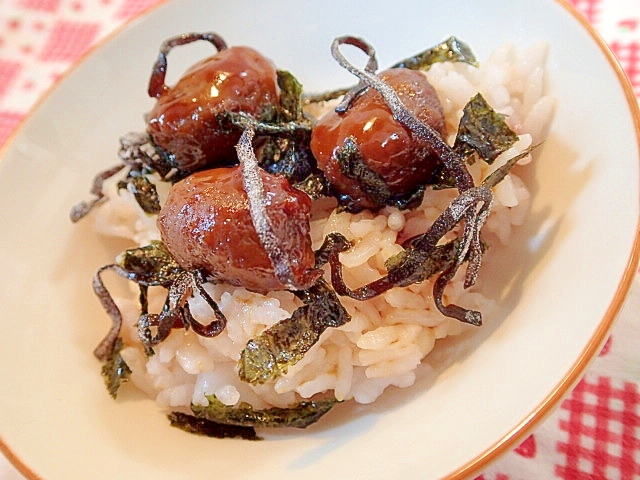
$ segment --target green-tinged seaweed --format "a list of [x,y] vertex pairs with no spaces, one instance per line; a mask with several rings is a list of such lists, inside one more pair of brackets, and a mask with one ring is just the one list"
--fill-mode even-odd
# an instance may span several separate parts
[[309,146],[310,132],[306,131],[300,131],[296,135],[289,137],[270,136],[265,139],[263,144],[257,153],[258,162],[263,169],[272,174],[277,175],[281,175],[288,179],[291,184],[301,184],[317,172],[316,161],[311,152]]
[[118,264],[126,273],[126,277],[134,281],[139,284],[150,286],[167,286],[174,282],[183,271],[168,251],[163,242],[153,240],[146,246],[126,250],[118,257]]
[[240,378],[244,381],[254,384],[261,384],[274,379],[286,373],[289,367],[300,361],[327,328],[341,326],[349,321],[350,317],[340,302],[334,291],[321,279],[307,291],[295,292],[306,304],[295,310],[291,317],[281,321],[263,332],[257,337],[249,341],[241,354],[238,364]]
[[[495,159],[514,145],[518,138],[517,134],[513,132],[506,122],[505,116],[498,113],[488,104],[482,95],[478,93],[465,105],[454,144],[453,150],[462,157],[470,164],[479,158],[491,165]],[[455,181],[451,174],[444,165],[440,165],[435,170],[429,183],[436,188],[448,188],[455,187]]]
[[[311,124],[302,111],[302,86],[292,74],[286,71],[278,71],[278,84],[281,90],[279,104],[265,110],[259,119],[242,112],[223,112],[218,115],[218,121],[223,125],[242,130],[250,128],[255,130],[255,134],[262,137],[260,147],[255,152],[259,165],[269,173],[284,176],[293,184],[305,186],[305,181],[318,174],[317,163],[309,147],[311,132]],[[316,192],[318,186],[316,181],[312,186]],[[326,186],[322,186],[322,192],[326,192]]]
[[150,214],[156,214],[160,212],[161,207],[159,198],[156,187],[148,178],[144,172],[131,170],[125,179],[118,182],[118,189],[127,189],[133,194],[136,201],[144,212]]
[[443,271],[449,268],[454,262],[460,241],[456,239],[445,244],[436,246],[433,250],[429,252],[410,246],[404,250],[388,259],[385,263],[390,281],[397,287],[401,287],[406,286],[426,280],[435,274]]
[[111,396],[115,399],[122,383],[128,381],[132,371],[120,354],[123,344],[121,338],[117,338],[110,355],[103,364],[101,372],[107,388]]
[[370,199],[380,206],[384,206],[388,202],[392,195],[390,190],[384,179],[368,167],[361,154],[356,141],[354,137],[347,137],[344,142],[343,146],[336,150],[335,157],[339,164],[341,172],[347,177],[355,180]]
[[[354,137],[346,137],[343,146],[335,150],[335,157],[340,167],[341,173],[356,182],[369,199],[379,208],[386,206],[392,206],[402,210],[412,208],[420,204],[423,198],[426,186],[421,184],[413,191],[403,195],[394,195],[383,178],[369,167],[363,158]],[[358,201],[354,202],[350,196],[341,193],[338,197],[341,206],[349,212],[356,213],[362,209]]]
[[279,113],[279,121],[286,122],[299,120],[303,118],[302,102],[303,88],[301,84],[294,75],[287,71],[279,70],[277,73],[277,81],[280,88]]
[[482,95],[478,93],[468,102],[463,111],[454,145],[454,150],[464,157],[477,153],[486,163],[491,164],[501,154],[507,150],[518,140],[518,136],[510,129],[505,120],[505,116],[498,113],[488,104]]
[[393,65],[393,68],[407,68],[417,70],[428,70],[434,63],[441,62],[462,62],[477,66],[476,58],[469,45],[455,37],[451,36],[446,40],[439,44],[411,57],[405,59]]
[[249,427],[286,427],[305,428],[316,422],[336,405],[339,401],[334,398],[319,400],[303,401],[292,406],[283,408],[275,407],[264,409],[256,409],[248,403],[242,402],[235,406],[228,406],[219,401],[214,394],[206,397],[209,403],[207,406],[192,404],[192,411],[198,417],[222,424]]
[[168,416],[171,426],[178,428],[189,433],[201,435],[216,438],[240,438],[246,440],[263,440],[256,433],[255,429],[252,427],[225,424],[187,414],[180,412],[171,412]]

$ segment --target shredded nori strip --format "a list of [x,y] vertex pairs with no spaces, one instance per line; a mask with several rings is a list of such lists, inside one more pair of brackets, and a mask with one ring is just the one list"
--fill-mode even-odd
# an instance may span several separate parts
[[[334,153],[342,174],[353,180],[358,184],[369,200],[379,207],[392,206],[402,210],[412,208],[422,202],[426,185],[420,185],[414,191],[401,195],[394,195],[383,178],[369,167],[364,160],[359,149],[355,138],[350,136],[345,139],[343,146],[336,149]],[[340,204],[344,209],[352,213],[357,213],[363,209],[358,201],[354,201],[348,194],[341,194],[337,196]]]
[[247,403],[242,402],[235,406],[228,406],[219,401],[214,395],[206,396],[209,402],[208,406],[192,404],[191,409],[197,417],[206,419],[223,424],[250,427],[284,427],[305,428],[316,422],[339,402],[336,398],[304,401],[285,408],[274,407],[260,410]]
[[117,393],[122,383],[128,381],[129,378],[132,372],[130,368],[121,356],[120,352],[123,346],[122,339],[118,337],[109,356],[104,363],[101,371],[107,388],[110,394],[113,398],[117,398]]
[[280,89],[279,109],[278,114],[280,122],[296,121],[303,118],[302,102],[303,88],[301,84],[294,75],[287,71],[277,70],[277,82]]
[[335,157],[340,167],[341,172],[347,177],[351,179],[356,180],[358,184],[366,194],[368,198],[381,207],[386,205],[392,196],[392,194],[386,182],[375,172],[368,167],[361,154],[355,138],[351,137],[346,137],[343,146],[336,149],[335,153]]
[[501,154],[510,148],[518,139],[517,134],[511,130],[505,121],[504,115],[498,114],[486,101],[479,92],[468,102],[463,111],[453,149],[465,158],[476,153],[487,163],[491,164]]
[[132,193],[136,201],[145,213],[152,214],[156,214],[160,212],[161,207],[159,198],[156,187],[143,172],[135,171],[129,172],[126,178],[118,182],[118,189],[129,189]]
[[157,59],[153,67],[148,87],[148,93],[150,97],[159,98],[167,89],[165,82],[167,67],[167,56],[171,50],[177,46],[180,46],[200,40],[206,41],[210,43],[219,51],[227,49],[227,45],[223,38],[213,32],[207,32],[203,33],[187,33],[172,37],[164,41],[161,45]]
[[244,381],[254,384],[261,384],[274,379],[286,373],[289,366],[293,365],[300,361],[313,345],[319,340],[320,336],[327,328],[340,326],[348,322],[351,318],[342,305],[334,291],[330,288],[324,280],[320,279],[308,290],[295,292],[298,297],[302,299],[305,305],[295,310],[291,317],[281,321],[264,331],[256,338],[249,340],[238,361],[239,377]]
[[[506,121],[505,116],[497,113],[486,101],[479,92],[464,107],[453,148],[457,153],[466,158],[468,164],[473,163],[477,157],[490,164],[500,155],[513,146],[518,139],[517,134],[511,130]],[[455,187],[455,181],[446,167],[442,164],[437,166],[429,182],[435,189]]]
[[389,258],[385,263],[390,281],[394,286],[401,287],[406,286],[426,280],[435,274],[443,271],[453,265],[460,241],[457,239],[442,245],[439,245],[429,252],[410,246],[401,252]]
[[441,43],[418,54],[403,60],[393,65],[392,68],[405,68],[417,70],[428,70],[434,63],[441,62],[461,62],[476,66],[477,64],[476,58],[469,45],[454,36],[452,36]]
[[162,241],[152,240],[149,245],[141,247],[126,250],[119,255],[118,264],[126,273],[127,278],[139,284],[150,286],[163,286],[167,287],[173,283],[183,272],[183,270],[174,259]]
[[319,171],[312,173],[305,178],[303,180],[293,184],[294,187],[304,192],[313,199],[317,199],[326,196],[330,195],[330,184],[323,172]]
[[[226,319],[216,303],[204,289],[203,284],[206,280],[204,273],[200,270],[185,270],[180,268],[161,241],[152,241],[150,245],[126,250],[119,256],[118,263],[101,267],[94,276],[93,288],[103,307],[112,319],[112,328],[94,351],[94,355],[104,362],[112,353],[121,329],[122,321],[121,312],[103,283],[100,275],[107,270],[111,270],[121,276],[138,284],[140,291],[140,316],[138,320],[138,335],[148,355],[153,353],[152,347],[167,338],[172,328],[191,328],[199,335],[209,337],[217,336],[226,327]],[[188,301],[196,291],[204,301],[209,305],[215,317],[208,325],[203,325],[192,316],[189,307]],[[160,314],[147,313],[147,288],[151,286],[160,286],[168,289],[167,298]],[[151,332],[152,327],[156,330],[155,334]]]
[[263,439],[256,434],[255,428],[251,427],[225,424],[187,414],[180,412],[171,412],[168,416],[171,426],[178,428],[188,433],[196,434],[216,438],[239,438],[254,441]]

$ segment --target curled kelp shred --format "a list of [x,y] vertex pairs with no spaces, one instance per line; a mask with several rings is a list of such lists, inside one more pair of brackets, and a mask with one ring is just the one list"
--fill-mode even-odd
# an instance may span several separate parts
[[157,173],[161,181],[175,182],[185,176],[173,166],[173,161],[170,154],[155,146],[147,134],[134,132],[130,132],[120,138],[119,158],[121,163],[96,175],[89,193],[94,197],[90,200],[81,202],[72,207],[70,214],[71,222],[76,222],[89,214],[92,209],[105,200],[104,187],[104,182],[123,170],[127,168],[127,175],[118,182],[118,189],[128,189],[133,195],[135,200],[144,212],[150,214],[156,214],[159,210],[160,205],[156,185],[148,179],[150,174]]
[[214,33],[208,32],[206,33],[187,33],[168,39],[161,44],[160,50],[156,61],[152,69],[152,73],[148,87],[148,92],[149,96],[157,98],[161,96],[168,88],[165,84],[165,80],[167,69],[167,56],[173,48],[200,40],[204,40],[210,43],[219,51],[227,49],[227,45],[223,38]]
[[70,218],[72,222],[77,222],[85,216],[100,202],[104,200],[103,185],[105,181],[121,171],[124,167],[124,165],[120,164],[103,171],[94,177],[90,193],[94,198],[89,201],[83,201],[73,206],[70,213]]
[[227,406],[212,395],[207,396],[208,406],[192,404],[191,409],[197,417],[224,424],[248,427],[284,427],[305,428],[319,420],[325,414],[333,408],[339,401],[334,398],[304,401],[285,408],[275,407],[264,409],[256,409],[248,403],[242,402],[234,406]]
[[289,256],[282,246],[285,242],[278,237],[266,208],[266,198],[263,184],[260,174],[260,169],[253,149],[252,141],[256,131],[250,127],[245,129],[236,147],[237,153],[242,169],[243,186],[249,201],[249,209],[253,225],[261,243],[267,253],[272,264],[277,278],[281,283],[289,288],[298,288],[298,284],[295,279]]
[[[124,251],[119,257],[117,263],[101,267],[95,274],[93,284],[94,292],[113,322],[108,333],[94,351],[94,355],[103,362],[107,362],[117,348],[122,322],[122,314],[103,282],[102,275],[105,271],[112,271],[118,275],[136,283],[139,289],[140,316],[138,322],[138,331],[139,337],[148,354],[153,354],[152,348],[168,336],[172,328],[190,328],[199,335],[209,337],[218,335],[226,325],[226,319],[216,304],[203,287],[205,280],[204,274],[199,270],[188,271],[181,268],[166,249],[161,241],[154,241],[149,245]],[[197,293],[209,305],[213,314],[213,320],[207,325],[202,324],[194,318],[190,311],[188,300]],[[162,310],[159,314],[149,313],[147,299],[148,287],[161,286],[169,291]]]

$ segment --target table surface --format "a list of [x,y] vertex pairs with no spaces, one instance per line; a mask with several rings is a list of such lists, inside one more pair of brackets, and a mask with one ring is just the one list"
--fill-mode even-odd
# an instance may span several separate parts
[[[476,480],[502,480],[554,478],[575,479],[631,479],[640,477],[640,324],[637,320],[640,309],[640,277],[636,276],[624,306],[603,349],[574,388],[544,422],[540,425],[519,445],[492,464]],[[141,14],[162,0],[0,0],[0,146],[8,138],[38,99],[54,84],[59,77],[93,45],[123,23]],[[577,11],[596,27],[628,75],[637,97],[640,98],[640,0],[570,0]],[[0,454],[0,480],[19,480],[24,478]]]

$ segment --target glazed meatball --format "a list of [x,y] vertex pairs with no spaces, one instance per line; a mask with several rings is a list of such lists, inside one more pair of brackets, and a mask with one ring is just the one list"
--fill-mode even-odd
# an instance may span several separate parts
[[230,164],[235,161],[234,147],[242,132],[229,126],[221,126],[217,116],[224,112],[243,112],[257,117],[277,103],[279,98],[279,88],[277,84],[277,72],[274,64],[252,48],[237,46],[222,50],[215,55],[193,65],[174,86],[163,88],[147,120],[147,130],[155,144],[170,154],[176,167],[185,172],[190,172],[218,165]]
[[[348,197],[350,204],[363,208],[375,209],[382,207],[368,196],[356,179],[350,178],[344,174],[336,154],[338,149],[344,147],[346,138],[353,138],[367,167],[384,181],[393,196],[409,195],[429,179],[439,160],[432,152],[428,143],[416,137],[403,125],[395,119],[382,97],[376,90],[369,88],[355,100],[348,110],[341,114],[332,110],[319,119],[312,132],[311,149],[321,169],[337,193]],[[445,135],[444,114],[435,91],[422,72],[401,68],[384,71],[379,77],[393,88],[403,103],[417,118],[437,131],[441,136]]]
[[[247,195],[243,188],[241,166],[226,168],[217,168],[194,173],[173,186],[157,220],[162,239],[169,251],[184,269],[204,269],[213,280],[232,284],[262,293],[286,288],[277,277],[267,252],[261,243],[252,223]],[[285,178],[260,171],[268,201],[266,208],[274,230],[283,243],[281,247],[287,253],[297,288],[304,289],[309,288],[322,273],[314,268],[315,259],[311,244],[309,220],[311,201],[307,195],[293,188]]]

